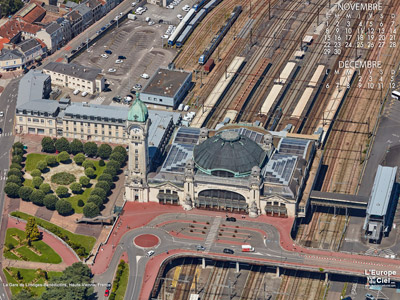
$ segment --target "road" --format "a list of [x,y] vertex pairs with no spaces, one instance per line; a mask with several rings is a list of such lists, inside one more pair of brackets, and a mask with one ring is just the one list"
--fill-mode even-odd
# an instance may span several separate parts
[[[13,132],[15,111],[18,89],[19,79],[13,79],[8,84],[0,97],[0,111],[3,111],[4,117],[0,118],[0,126],[2,130],[2,134],[0,136],[0,209],[3,213],[0,217],[0,222],[1,226],[0,231],[0,240],[4,242],[7,225],[8,215],[7,208],[3,211],[5,199],[4,188],[5,180],[10,163],[10,150],[14,141],[14,137]],[[0,300],[6,300],[11,296],[3,285],[4,284],[0,284]],[[6,281],[2,270],[0,273],[2,282]],[[0,245],[0,251],[3,252],[3,242]]]

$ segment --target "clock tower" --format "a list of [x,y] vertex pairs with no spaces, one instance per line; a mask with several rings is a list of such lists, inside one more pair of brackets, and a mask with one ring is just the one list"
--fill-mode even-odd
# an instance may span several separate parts
[[130,201],[149,202],[149,190],[147,182],[147,176],[149,165],[148,140],[148,132],[150,124],[150,120],[148,117],[148,111],[146,106],[139,98],[139,92],[137,96],[129,110],[126,127],[128,138],[129,147],[128,158],[128,167],[125,173],[125,200]]

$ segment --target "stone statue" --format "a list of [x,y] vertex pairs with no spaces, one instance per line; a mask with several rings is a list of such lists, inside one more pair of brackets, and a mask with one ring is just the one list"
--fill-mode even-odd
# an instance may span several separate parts
[[249,211],[249,216],[253,218],[258,217],[258,209],[257,205],[255,201],[253,201],[250,206]]
[[190,210],[194,207],[193,206],[192,200],[190,195],[186,195],[186,197],[183,203],[183,206],[184,210]]

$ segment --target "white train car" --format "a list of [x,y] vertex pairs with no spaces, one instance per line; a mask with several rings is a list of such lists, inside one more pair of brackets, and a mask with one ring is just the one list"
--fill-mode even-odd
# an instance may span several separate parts
[[275,84],[272,88],[265,100],[261,108],[261,109],[260,113],[266,115],[267,115],[272,107],[273,103],[275,102],[278,97],[278,96],[283,88],[283,86],[279,84]]
[[175,42],[178,38],[184,29],[185,27],[195,15],[195,9],[191,8],[189,11],[181,21],[173,33],[168,40],[168,44],[171,46],[173,46]]

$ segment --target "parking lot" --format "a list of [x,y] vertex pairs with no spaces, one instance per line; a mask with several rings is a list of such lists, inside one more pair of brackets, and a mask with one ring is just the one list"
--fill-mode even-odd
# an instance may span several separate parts
[[[112,30],[89,48],[87,52],[84,52],[76,58],[72,62],[87,66],[102,69],[106,77],[106,83],[107,89],[99,94],[84,98],[79,95],[75,96],[70,93],[73,101],[88,101],[95,104],[108,104],[112,103],[112,98],[116,96],[124,97],[130,94],[134,85],[139,84],[143,87],[147,84],[148,80],[140,77],[143,73],[147,74],[151,77],[159,67],[167,67],[176,54],[176,50],[171,48],[163,47],[163,44],[167,44],[167,39],[162,38],[168,29],[169,25],[176,25],[180,22],[176,16],[178,13],[184,15],[187,13],[181,9],[186,5],[192,6],[195,1],[189,0],[180,2],[174,9],[167,9],[148,4],[146,6],[148,10],[141,15],[137,15],[137,20],[127,20]],[[150,18],[155,24],[150,26],[145,18]],[[117,61],[119,56],[123,56],[122,62]],[[113,103],[113,105],[124,105],[117,103]]]

